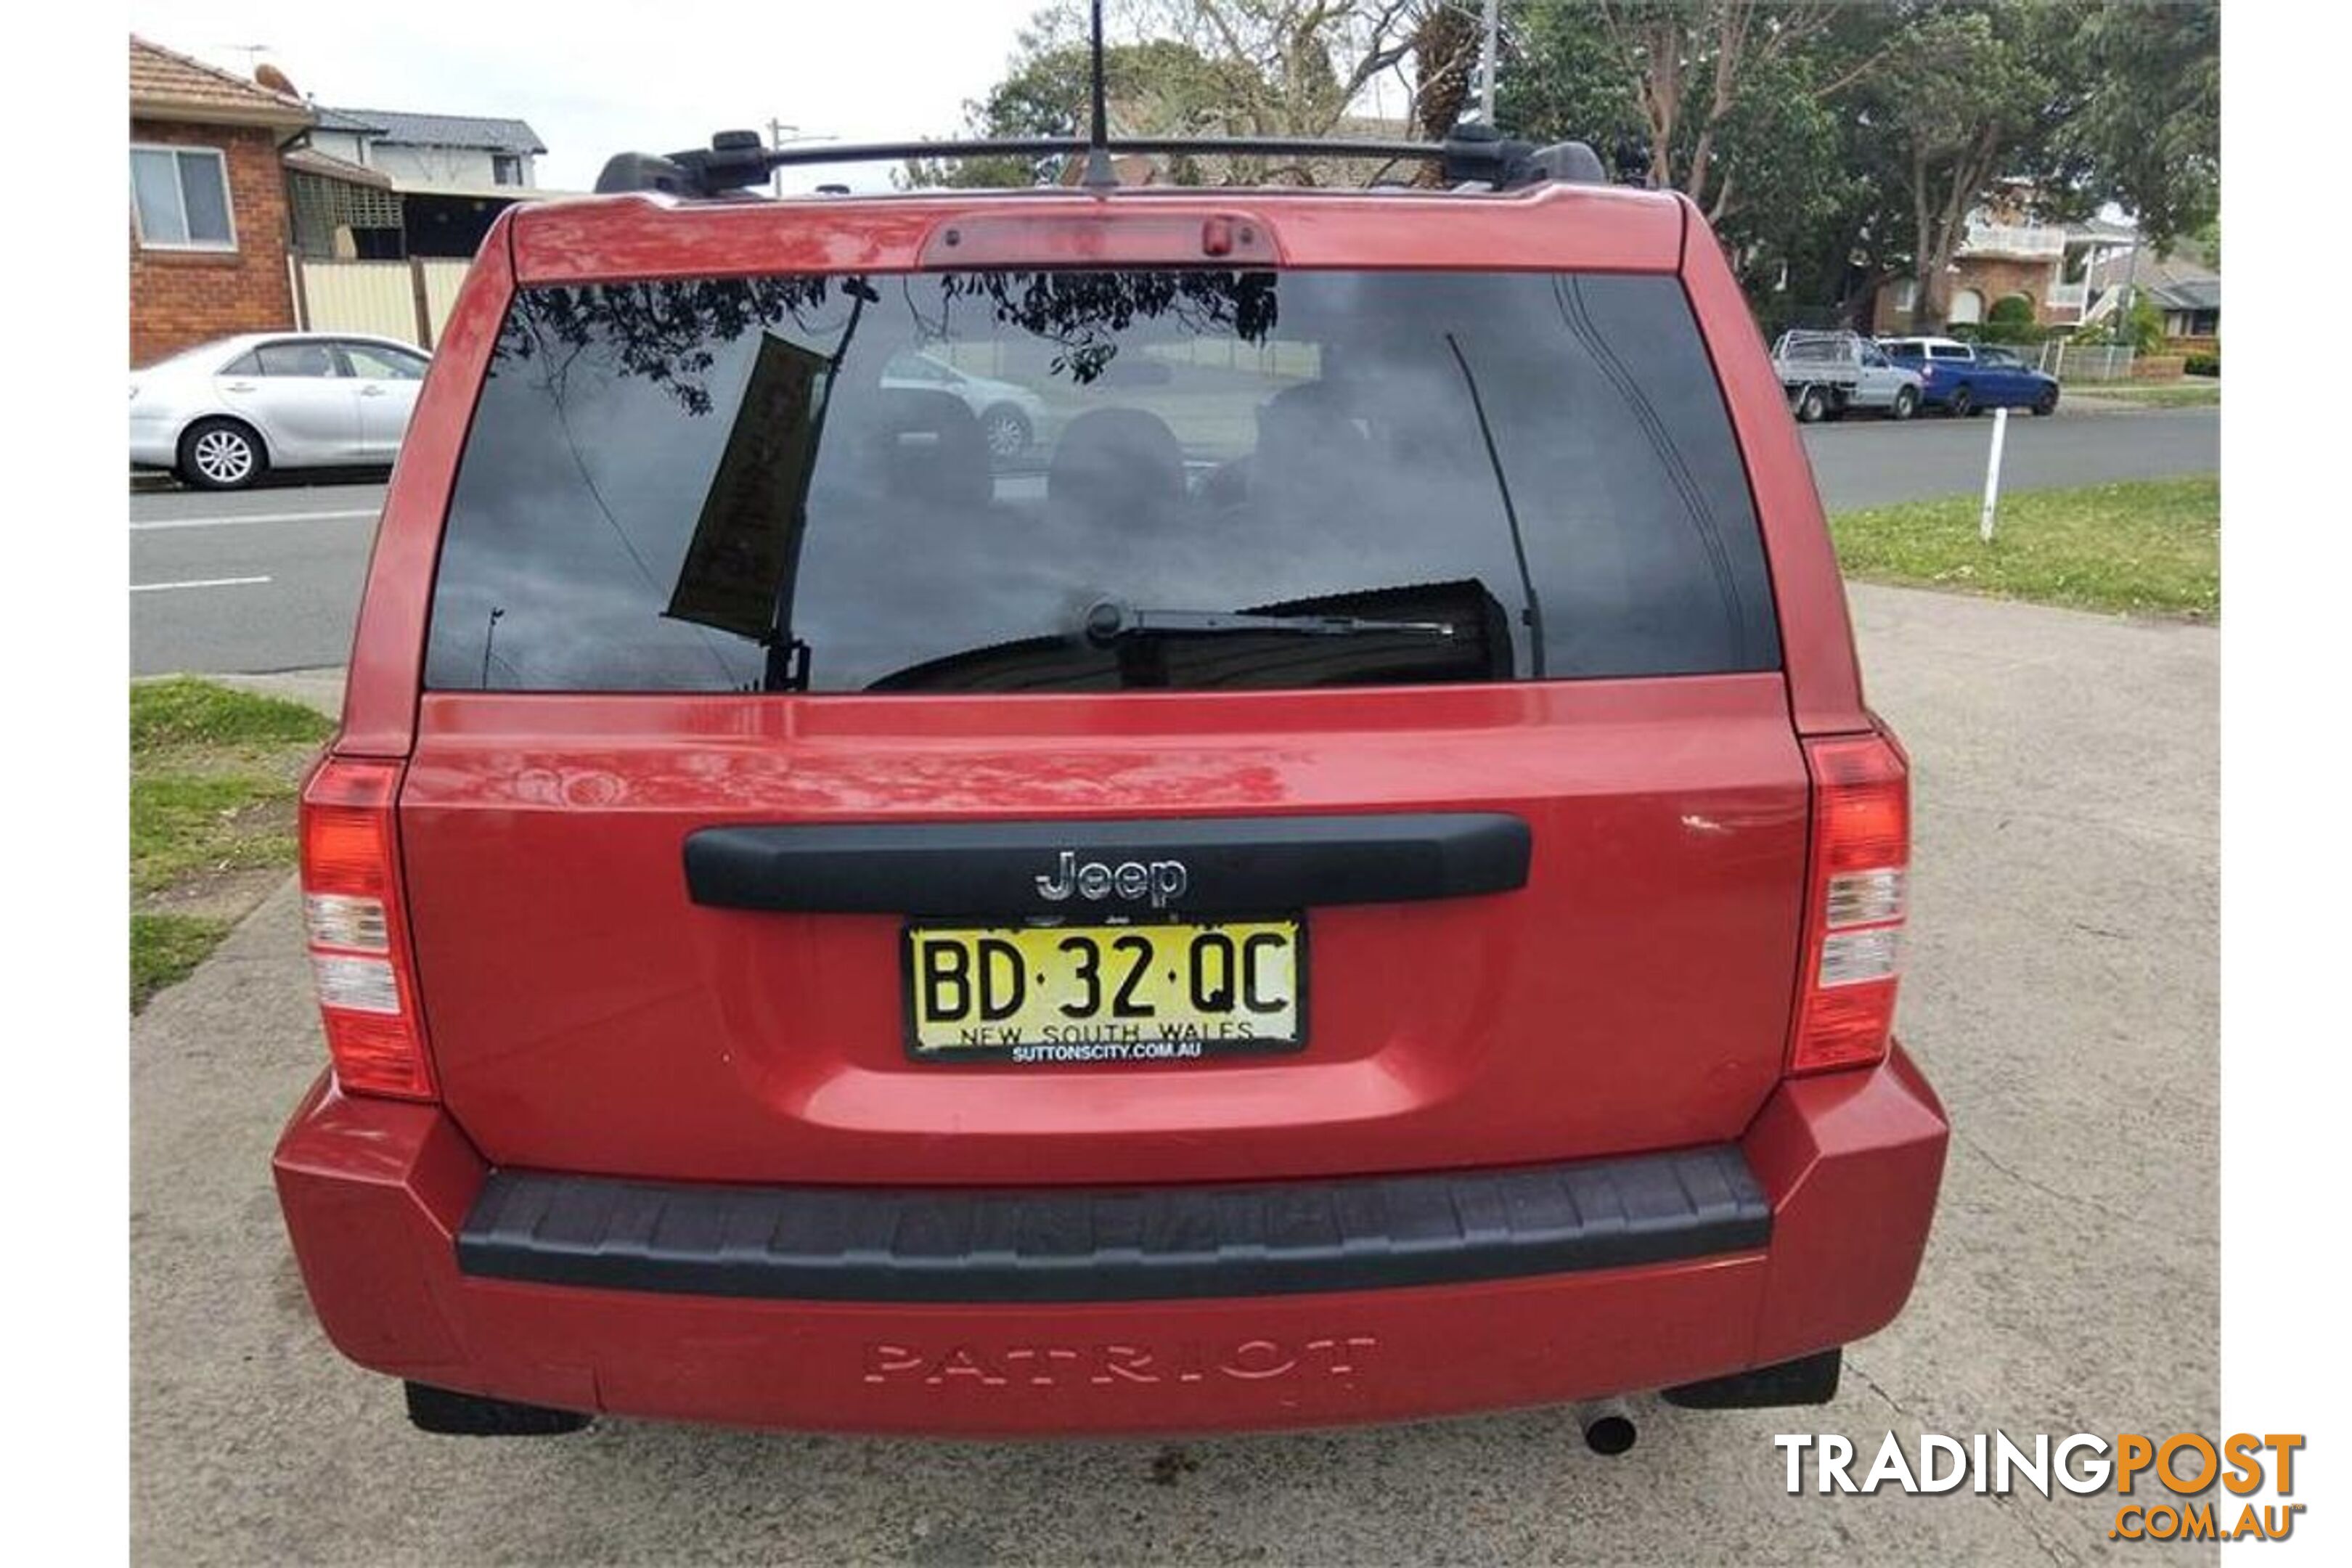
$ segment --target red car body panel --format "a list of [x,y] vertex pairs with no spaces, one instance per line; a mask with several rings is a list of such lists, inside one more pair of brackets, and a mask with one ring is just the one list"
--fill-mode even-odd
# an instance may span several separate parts
[[1889,1321],[1909,1292],[1935,1199],[1947,1134],[1940,1105],[1899,1050],[1880,1068],[1782,1085],[1745,1145],[1774,1205],[1772,1247],[1685,1262],[1442,1287],[1139,1303],[916,1306],[710,1299],[531,1285],[465,1277],[456,1268],[454,1237],[488,1167],[439,1108],[342,1096],[323,1078],[292,1117],[276,1156],[277,1183],[304,1277],[330,1339],[352,1361],[389,1374],[561,1408],[752,1426],[967,1436],[1145,1433],[1327,1426],[1572,1401],[1723,1373],[1849,1342]]
[[[1109,235],[1123,213],[1158,221],[1175,216],[1244,217],[1264,227],[1285,266],[1303,268],[1404,265],[1424,268],[1673,272],[1681,259],[1685,221],[1672,201],[1617,188],[1548,185],[1475,206],[1443,195],[1394,193],[1274,196],[1265,193],[1149,189],[1122,194],[1113,209],[1093,195],[1041,192],[1013,198],[944,195],[785,205],[678,203],[664,197],[626,197],[601,204],[566,203],[525,209],[512,230],[512,267],[521,284],[782,271],[899,272],[919,267],[933,234],[958,222],[1026,219],[1056,253],[1030,255],[1026,265],[1114,264],[1202,258],[1123,255]],[[1057,232],[1045,226],[1058,217],[1071,226]]]
[[1864,703],[1843,586],[1808,457],[1763,340],[1757,332],[1731,269],[1685,197],[1681,197],[1699,241],[1685,247],[1683,281],[1706,334],[1745,461],[1772,575],[1792,718],[1798,733],[1810,736],[1869,731],[1874,722]]
[[[1727,1141],[1740,1133],[1780,1076],[1806,837],[1804,773],[1777,676],[1314,692],[940,698],[431,695],[401,799],[405,871],[438,1078],[453,1114],[494,1162],[543,1169],[685,1179],[789,1183],[1105,1182],[1140,1170],[1170,1182],[1497,1164]],[[738,822],[877,822],[1444,809],[1513,811],[1541,845],[1528,888],[1507,896],[1318,909],[1308,914],[1313,1048],[1294,1056],[1111,1066],[1070,1075],[908,1061],[899,1047],[898,918],[709,910],[689,903],[678,872],[682,841],[696,827]],[[1709,985],[1681,984],[1696,953],[1708,954]]]
[[[1323,1425],[1587,1398],[1724,1374],[1844,1343],[1887,1322],[1911,1289],[1934,1205],[1947,1135],[1940,1106],[1899,1048],[1879,1067],[1792,1079],[1783,1070],[1805,918],[1811,795],[1801,737],[1869,731],[1843,589],[1806,455],[1730,268],[1686,200],[1606,188],[1549,186],[1507,196],[1166,192],[696,204],[638,195],[512,209],[495,223],[446,326],[386,499],[353,648],[337,755],[404,760],[398,828],[418,984],[441,1103],[348,1097],[325,1078],[288,1124],[276,1178],[307,1287],[333,1342],[361,1364],[422,1383],[569,1409],[795,1427],[955,1433],[1150,1432]],[[787,270],[914,270],[948,226],[1015,211],[1054,247],[1034,266],[1123,260],[1118,212],[1260,224],[1286,266],[1678,272],[1722,385],[1769,562],[1783,667],[1769,673],[1297,692],[911,697],[420,692],[433,576],[459,455],[506,309],[520,285]],[[1524,1163],[1737,1142],[1772,1206],[1769,1247],[1680,1261],[1465,1284],[1192,1300],[945,1306],[703,1298],[486,1279],[459,1272],[454,1237],[493,1167],[693,1183],[995,1186],[1307,1178]],[[1311,910],[1312,1048],[1299,1055],[1055,1072],[909,1062],[900,1047],[897,916],[779,914],[695,906],[679,880],[685,836],[724,824],[1029,820],[1457,810],[1518,815],[1540,847],[1526,887],[1509,895]]]

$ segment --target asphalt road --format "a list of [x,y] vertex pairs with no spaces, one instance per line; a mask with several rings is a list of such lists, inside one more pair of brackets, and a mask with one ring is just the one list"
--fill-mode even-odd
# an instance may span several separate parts
[[[262,490],[219,496],[177,491],[131,496],[131,649],[133,674],[251,672],[335,667],[344,663],[383,486],[372,483],[278,484]],[[2004,480],[2013,489],[2215,471],[2220,465],[2217,409],[2077,412],[2064,408],[2053,419],[2011,418]],[[1804,432],[1824,501],[1833,510],[1973,491],[1980,487],[1990,421],[1924,419],[1899,426],[1860,418]]]
[[[2057,416],[2042,419],[2012,413],[2005,439],[2003,483],[2007,489],[2031,489],[2215,472],[2220,468],[2219,408],[2131,408],[2078,412],[2063,407]],[[1982,416],[1970,419],[1925,418],[1900,425],[1860,417],[1803,430],[1823,504],[1833,511],[1980,491],[1993,421]]]
[[290,887],[273,898],[194,979],[159,996],[131,1027],[132,1552],[137,1562],[1300,1563],[2076,1562],[2178,1555],[2146,1543],[2109,1544],[2113,1496],[1787,1496],[1774,1432],[1843,1433],[1866,1458],[1891,1428],[1916,1455],[1917,1434],[2215,1431],[2218,1415],[2218,634],[2208,628],[2129,622],[1991,601],[1858,585],[1852,594],[1874,701],[1902,731],[1916,771],[1915,900],[1900,1029],[1947,1103],[1956,1131],[1936,1229],[1906,1313],[1852,1352],[1841,1396],[1821,1410],[1699,1414],[1642,1402],[1640,1446],[1613,1461],[1585,1453],[1565,1412],[1536,1411],[1412,1426],[1196,1442],[931,1443],[765,1435],[606,1421],[579,1436],[513,1443],[426,1438],[405,1426],[395,1385],[341,1363],[315,1328],[279,1224],[266,1163],[281,1119],[322,1061]]

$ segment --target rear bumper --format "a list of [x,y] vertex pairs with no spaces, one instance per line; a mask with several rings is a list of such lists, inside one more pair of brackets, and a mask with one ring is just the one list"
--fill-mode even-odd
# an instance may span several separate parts
[[166,422],[134,420],[129,426],[129,462],[133,468],[174,468],[178,461],[175,426]]
[[[329,1337],[354,1362],[389,1374],[531,1404],[655,1417],[814,1429],[966,1434],[1211,1431],[1406,1418],[1591,1398],[1713,1377],[1851,1342],[1885,1324],[1908,1297],[1932,1216],[1948,1131],[1935,1095],[1899,1050],[1884,1068],[1784,1083],[1736,1146],[1541,1173],[1425,1178],[1449,1217],[1433,1230],[1371,1235],[1328,1183],[1289,1228],[1251,1237],[1223,1234],[1212,1209],[1144,1196],[1137,1245],[1102,1245],[1105,1198],[1057,1194],[1046,1207],[1094,1239],[1029,1268],[1031,1235],[1009,1255],[963,1205],[945,1239],[856,1234],[893,1202],[963,1203],[954,1196],[709,1192],[704,1227],[644,1219],[645,1186],[494,1173],[438,1108],[343,1097],[323,1079],[293,1115],[274,1159],[278,1188],[305,1283]],[[1487,1201],[1503,1205],[1494,1225],[1475,1218]],[[1572,1196],[1547,1210],[1548,1182]]]

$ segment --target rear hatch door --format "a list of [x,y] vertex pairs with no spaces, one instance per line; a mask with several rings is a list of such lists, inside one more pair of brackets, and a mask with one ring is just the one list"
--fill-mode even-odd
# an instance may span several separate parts
[[[1706,353],[1673,276],[1277,270],[1273,268],[707,279],[522,289],[501,334],[456,483],[431,615],[425,695],[399,809],[420,984],[440,1082],[460,1124],[498,1163],[669,1178],[861,1183],[1171,1181],[1513,1163],[1690,1144],[1736,1136],[1780,1073],[1798,942],[1806,800],[1755,515]],[[1003,439],[963,388],[1020,404],[1029,440]],[[963,372],[957,385],[911,384],[909,353]]]

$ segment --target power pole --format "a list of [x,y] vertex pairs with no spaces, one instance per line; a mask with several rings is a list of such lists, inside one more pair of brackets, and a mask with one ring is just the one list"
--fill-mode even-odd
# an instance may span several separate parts
[[2124,331],[2131,336],[2132,344],[2137,350],[2137,339],[2134,331],[2132,311],[2136,301],[2136,285],[2138,258],[2144,233],[2138,215],[2135,213],[2133,222],[2133,241],[2127,256],[2126,276],[2119,307],[2119,317]]
[[1498,0],[1485,0],[1481,62],[1481,112],[1485,123],[1491,127],[1496,123],[1496,78],[1498,36]]

